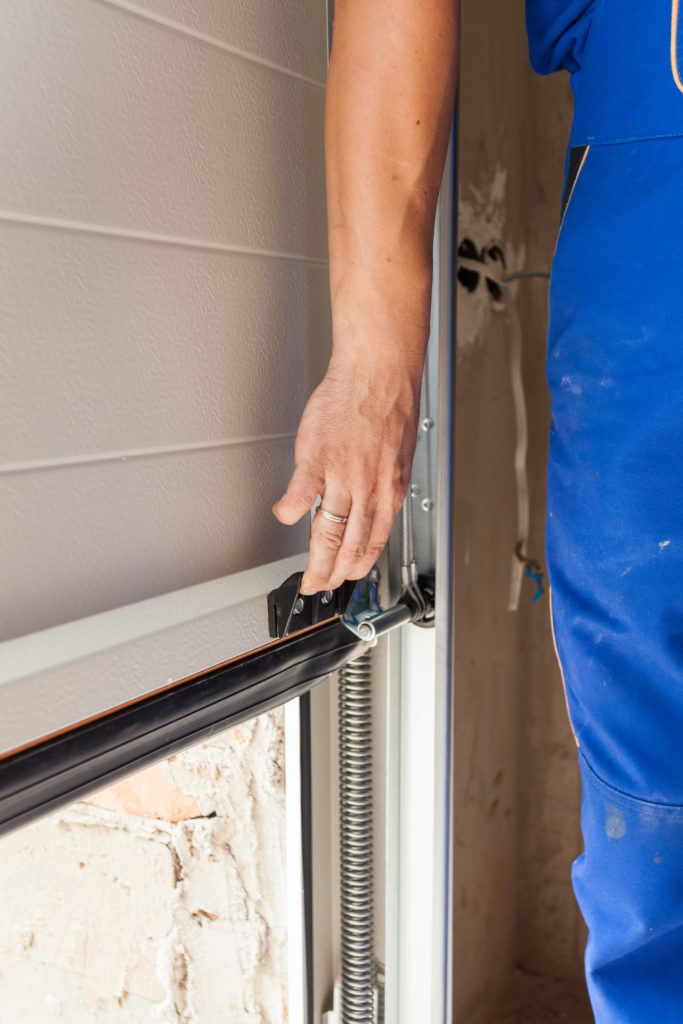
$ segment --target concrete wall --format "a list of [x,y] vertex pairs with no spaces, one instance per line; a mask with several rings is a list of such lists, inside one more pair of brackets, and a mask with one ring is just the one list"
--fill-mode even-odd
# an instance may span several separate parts
[[[549,626],[548,595],[532,605],[533,583],[525,579],[519,611],[508,611],[512,555],[517,537],[517,507],[513,466],[515,425],[510,379],[511,324],[503,306],[494,303],[481,282],[473,294],[458,285],[457,476],[457,541],[456,802],[456,1021],[501,1021],[500,1003],[517,966],[524,976],[548,983],[559,977],[580,991],[583,930],[570,887],[570,863],[580,850],[578,773]],[[464,0],[460,105],[460,239],[468,235],[480,249],[497,244],[503,250],[509,270],[549,270],[559,218],[565,147],[571,119],[571,99],[567,78],[538,79],[528,64],[522,0]],[[522,328],[523,367],[530,435],[528,464],[531,499],[531,532],[528,553],[544,562],[545,467],[549,413],[544,371],[547,284],[529,279],[510,289],[507,301],[516,304]],[[583,1013],[581,995],[572,1004],[573,1013]],[[538,1020],[554,1019],[548,1010]]]
[[253,720],[2,840],[0,859],[0,1024],[31,1024],[59,1020],[77,1024],[283,1024],[288,1018],[287,959],[287,918],[283,711],[279,710]]

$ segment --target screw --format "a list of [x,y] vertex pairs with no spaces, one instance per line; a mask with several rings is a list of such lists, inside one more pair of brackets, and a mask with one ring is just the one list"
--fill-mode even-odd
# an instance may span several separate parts
[[299,597],[296,601],[293,610],[293,614],[296,615],[300,614],[304,608],[304,601],[302,597]]
[[333,598],[333,591],[327,591],[322,594],[321,600],[322,605],[328,605],[332,602]]
[[421,503],[421,506],[424,511],[430,511],[433,507],[433,503],[432,499],[428,498],[424,498]]
[[410,492],[411,496],[415,496],[419,494],[420,488],[418,484],[414,483],[412,483],[410,487]]
[[373,639],[375,635],[375,630],[373,625],[368,622],[361,622],[358,627],[358,633],[361,639],[365,641],[369,641]]
[[422,428],[424,431],[428,431],[432,429],[434,425],[433,419],[427,417],[422,420]]

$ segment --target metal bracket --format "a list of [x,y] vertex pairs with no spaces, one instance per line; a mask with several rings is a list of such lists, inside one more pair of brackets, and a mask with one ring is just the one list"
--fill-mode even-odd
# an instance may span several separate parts
[[270,637],[281,639],[293,633],[319,624],[340,615],[342,623],[361,640],[372,644],[378,636],[390,630],[411,622],[421,626],[432,626],[434,622],[434,578],[419,576],[415,584],[404,591],[396,605],[383,611],[377,599],[377,585],[381,576],[376,566],[366,578],[360,581],[345,581],[337,590],[302,596],[300,589],[303,572],[293,573],[280,587],[268,593],[268,615]]
[[288,577],[282,585],[268,594],[268,609],[269,631],[271,637],[281,639],[291,634],[344,614],[353,595],[356,585],[356,581],[347,581],[334,591],[321,592],[313,595],[301,595],[300,589],[303,572],[297,572]]
[[377,637],[389,631],[411,622],[425,626],[432,626],[434,621],[434,580],[419,576],[419,585],[412,588],[406,588],[395,605],[383,611],[378,602],[376,589],[379,578],[379,571],[376,566],[367,578],[359,583],[346,611],[342,616],[342,623],[360,639],[368,643],[374,643]]

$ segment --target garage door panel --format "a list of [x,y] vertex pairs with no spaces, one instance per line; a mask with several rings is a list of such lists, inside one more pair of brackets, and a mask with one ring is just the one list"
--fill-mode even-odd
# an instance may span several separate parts
[[295,431],[307,396],[325,371],[331,341],[323,158],[324,76],[327,51],[326,0],[3,0],[0,40],[0,399],[0,698],[0,753],[148,692],[269,643],[266,594],[305,562],[309,523],[284,528],[270,512],[292,474]]
[[0,410],[0,474],[4,464],[164,446],[187,445],[295,432],[308,394],[323,374],[330,343],[329,290],[325,266],[87,235],[82,233],[0,224],[0,264],[5,268],[0,316],[0,336],[13,340],[11,345],[0,345],[0,377],[4,383]]
[[10,473],[0,476],[0,506],[3,510],[3,530],[12,543],[3,545],[3,585],[0,589],[0,641],[46,628],[270,562],[306,549],[308,523],[294,529],[280,525],[271,513],[271,504],[282,494],[293,466],[291,440],[284,441],[62,467],[50,470]]
[[326,51],[324,45],[326,33],[325,7],[310,0],[290,0],[286,3],[274,4],[269,0],[203,0],[202,4],[193,0],[145,0],[135,5],[124,4],[154,16],[160,16],[185,27],[189,30],[201,32],[220,43],[238,48],[312,78],[320,83],[324,82],[326,71]]
[[0,694],[3,698],[0,719],[0,753],[4,753],[149,694],[263,645],[268,639],[268,621],[265,594],[275,578],[284,579],[301,565],[299,556],[147,600],[3,643],[0,649]]
[[289,75],[241,58],[107,4],[86,0],[14,0],[3,14],[3,52],[0,67],[0,135],[4,144],[0,167],[0,209],[10,214],[59,219],[237,246],[326,258],[322,129],[324,92]]

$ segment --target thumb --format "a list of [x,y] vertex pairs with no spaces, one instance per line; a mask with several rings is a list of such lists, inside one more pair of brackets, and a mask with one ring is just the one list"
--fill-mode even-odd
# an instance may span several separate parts
[[272,506],[273,513],[280,522],[290,525],[295,523],[307,512],[312,508],[320,489],[318,480],[310,471],[297,467],[282,498]]

